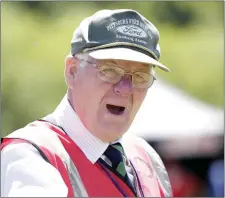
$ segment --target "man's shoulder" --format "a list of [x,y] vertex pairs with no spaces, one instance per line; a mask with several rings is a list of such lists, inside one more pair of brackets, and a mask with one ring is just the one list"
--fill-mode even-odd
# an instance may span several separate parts
[[122,140],[122,144],[126,145],[124,146],[130,145],[131,147],[131,145],[140,147],[142,149],[149,154],[154,155],[156,156],[154,157],[159,157],[159,156],[155,149],[144,139],[140,137],[133,134],[128,134],[124,135],[124,136]]
[[159,167],[163,169],[165,168],[164,164],[161,158],[157,152],[146,140],[142,138],[132,134],[127,134],[129,135],[124,136],[123,143],[125,146],[127,150],[131,148],[135,148],[135,150],[138,150],[138,154],[142,155],[143,156],[148,156],[155,167]]
[[26,126],[15,131],[6,136],[6,138],[11,139],[19,139],[26,140],[28,144],[29,143],[38,147],[44,147],[50,151],[51,152],[60,156],[65,160],[68,160],[68,155],[63,146],[57,134],[54,130],[51,129],[45,125],[38,122],[38,124],[35,123],[37,122],[34,122],[27,125]]
[[39,125],[33,124],[36,122],[32,122],[23,127],[16,130],[7,135],[6,138],[22,138],[34,140],[38,138],[50,138],[48,137],[53,135],[53,134],[51,130],[43,125],[37,124]]
[[138,154],[141,154],[143,157],[146,153],[147,154],[151,161],[156,167],[160,167],[164,168],[164,166],[163,162],[161,158],[155,149],[144,139],[135,135],[131,134],[130,136],[130,134],[124,138],[124,143],[127,148],[132,148],[132,147],[139,151]]

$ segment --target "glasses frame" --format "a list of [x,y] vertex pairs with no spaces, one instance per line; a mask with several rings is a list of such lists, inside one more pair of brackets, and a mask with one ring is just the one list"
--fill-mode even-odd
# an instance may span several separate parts
[[[131,76],[132,80],[132,83],[133,87],[134,87],[141,90],[142,89],[147,89],[151,87],[156,79],[156,77],[150,73],[145,72],[141,71],[139,71],[129,72],[118,66],[114,66],[117,67],[124,71],[124,74],[123,75],[120,80],[116,83],[109,82],[107,83],[116,84],[119,82],[120,82],[121,79],[123,79],[126,74]],[[140,72],[141,72],[149,75],[153,77],[152,83],[149,86],[145,88],[140,88],[136,87],[134,83],[133,82],[133,74],[137,73]],[[98,65],[87,60],[83,59],[78,59],[82,62],[83,61],[88,63],[94,66],[99,69],[100,69],[104,66],[102,65]],[[103,82],[107,82],[105,81],[103,80],[99,77]]]

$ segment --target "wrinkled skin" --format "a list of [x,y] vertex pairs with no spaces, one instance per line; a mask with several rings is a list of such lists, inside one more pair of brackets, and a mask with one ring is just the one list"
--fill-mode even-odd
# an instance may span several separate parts
[[[148,72],[152,69],[149,65],[141,63],[119,60],[98,60],[94,59],[87,54],[81,56],[67,57],[66,62],[65,75],[68,88],[68,98],[70,103],[86,128],[94,135],[104,142],[109,142],[114,141],[122,136],[127,131],[131,124],[145,97],[148,89],[140,90],[132,87],[131,75],[126,75],[115,85],[104,82],[98,76],[98,68],[91,64],[79,59],[85,59],[92,63],[99,64],[105,63],[116,64],[128,71],[141,71]],[[110,113],[106,107],[106,104],[110,104],[127,107],[122,115],[114,115]]]

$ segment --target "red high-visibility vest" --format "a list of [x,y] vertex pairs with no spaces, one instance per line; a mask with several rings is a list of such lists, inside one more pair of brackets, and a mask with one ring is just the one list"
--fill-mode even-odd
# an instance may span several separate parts
[[[42,121],[36,121],[27,125],[27,126],[12,133],[5,138],[2,139],[1,149],[8,145],[8,144],[26,142],[31,144],[36,147],[44,159],[55,167],[60,173],[64,181],[68,188],[68,197],[88,197],[86,196],[95,197],[120,197],[127,196],[132,197],[136,196],[130,188],[124,182],[108,169],[107,170],[98,163],[93,164],[89,161],[81,150],[67,134],[60,128],[50,123]],[[129,138],[127,141],[123,142],[123,146],[126,153],[135,168],[134,175],[137,193],[138,196],[153,197],[171,197],[172,195],[171,189],[167,173],[163,164],[157,153],[149,146],[148,152],[143,146],[143,139],[135,137],[133,138]]]

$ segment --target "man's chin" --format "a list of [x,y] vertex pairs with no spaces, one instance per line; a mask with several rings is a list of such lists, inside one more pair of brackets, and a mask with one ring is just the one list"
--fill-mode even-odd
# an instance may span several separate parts
[[104,133],[109,134],[113,134],[115,136],[121,136],[127,131],[129,127],[128,128],[127,123],[120,123],[110,122],[106,122],[101,125],[102,131],[104,131]]
[[105,136],[102,136],[101,140],[105,142],[113,142],[117,140],[122,137],[125,132],[118,132],[112,131],[108,131],[108,133],[106,134],[103,135]]
[[129,121],[129,117],[130,117],[128,113],[129,112],[125,112],[121,114],[113,114],[108,111],[106,111],[103,113],[102,120],[102,121],[108,123],[110,126],[110,124],[115,125],[127,125],[127,124]]

